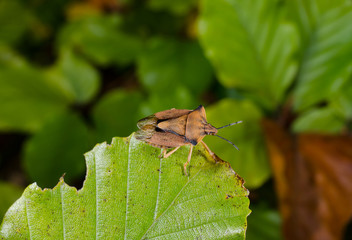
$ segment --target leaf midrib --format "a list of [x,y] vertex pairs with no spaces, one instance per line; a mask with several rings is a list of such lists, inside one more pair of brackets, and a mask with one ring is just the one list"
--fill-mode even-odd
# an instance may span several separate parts
[[127,228],[128,212],[128,205],[129,189],[129,183],[130,167],[131,158],[130,157],[131,146],[131,142],[130,140],[128,153],[127,160],[128,158],[127,169],[126,188],[126,199],[125,218],[125,228],[124,239],[126,240]]
[[25,210],[26,214],[25,212],[27,220],[28,231],[29,239],[31,240],[32,239],[31,235],[30,231],[31,233],[30,228],[29,219],[28,214],[27,199],[24,200],[25,204]]

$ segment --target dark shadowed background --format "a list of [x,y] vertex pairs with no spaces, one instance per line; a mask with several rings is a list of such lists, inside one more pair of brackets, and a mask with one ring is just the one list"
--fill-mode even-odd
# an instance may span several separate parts
[[250,192],[252,214],[248,218],[247,239],[352,239],[352,140],[351,136],[352,104],[352,1],[348,0],[245,0],[92,0],[80,1],[58,0],[0,0],[0,219],[29,183],[37,182],[40,187],[53,188],[64,173],[66,182],[80,189],[85,175],[85,164],[83,154],[93,148],[96,143],[110,141],[113,136],[128,136],[137,129],[136,122],[141,118],[159,111],[171,108],[195,109],[200,103],[206,107],[208,121],[217,127],[241,120],[242,124],[220,130],[218,134],[236,143],[240,152],[221,139],[209,136],[204,139],[211,149],[224,160],[230,162],[235,171],[243,177]]

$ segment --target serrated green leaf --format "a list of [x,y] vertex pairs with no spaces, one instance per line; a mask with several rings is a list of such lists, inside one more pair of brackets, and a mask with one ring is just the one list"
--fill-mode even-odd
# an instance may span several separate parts
[[0,129],[3,131],[18,131],[33,132],[39,129],[43,123],[58,113],[64,112],[69,101],[63,90],[55,83],[46,78],[42,72],[29,66],[20,64],[19,65],[15,64],[17,66],[11,66],[4,68],[0,68]]
[[186,239],[245,239],[246,218],[249,213],[248,191],[243,187],[241,178],[224,162],[215,163],[202,146],[196,146],[189,169],[190,176],[186,177],[183,173],[183,163],[187,160],[188,147],[183,147],[167,159],[158,159],[161,150],[131,138],[114,138],[111,145],[103,144],[98,145],[90,152],[86,154],[87,164],[87,175],[83,188],[78,191],[74,188],[67,185],[62,179],[54,189],[41,189],[35,184],[30,185],[25,191],[23,195],[8,211],[1,226],[0,237],[8,239],[23,239],[27,238],[38,239]]
[[196,42],[184,41],[177,41],[173,39],[153,39],[150,43],[148,49],[138,58],[138,70],[139,80],[148,91],[151,92],[161,93],[170,92],[179,87],[187,87],[193,94],[198,95],[206,89],[210,84],[212,77],[212,69],[209,63],[205,58],[200,47]]
[[140,52],[142,47],[142,43],[140,39],[132,35],[124,33],[119,27],[121,20],[116,16],[106,16],[92,17],[73,22],[65,27],[60,34],[58,44],[58,48],[70,48],[76,50],[78,49],[80,53],[82,53],[95,62],[102,65],[115,64],[124,65],[132,62]]
[[21,196],[22,190],[21,188],[12,184],[3,182],[0,181],[0,219],[2,219],[6,212],[9,207]]
[[339,116],[333,108],[328,107],[324,108],[315,108],[301,114],[295,121],[293,125],[293,132],[307,132],[328,133],[337,133],[341,131],[345,123],[344,119]]
[[294,107],[296,111],[302,111],[320,102],[328,99],[341,89],[342,85],[350,78],[352,71],[352,25],[349,23],[352,22],[352,6],[349,4],[339,4],[339,7],[336,7],[336,3],[331,3],[329,10],[325,9],[325,11],[319,12],[319,2],[310,0],[309,3],[314,10],[306,9],[306,5],[299,5],[296,10],[301,17],[305,19],[314,14],[315,21],[315,25],[311,26],[311,22],[304,20],[307,28],[303,34],[308,35],[309,41],[301,47],[304,49],[302,62],[300,68],[297,85],[294,91]]
[[141,94],[138,92],[127,92],[123,90],[115,90],[104,95],[102,99],[94,106],[92,113],[93,118],[96,128],[96,132],[98,140],[106,141],[117,135],[122,136],[127,136],[131,132],[136,129],[136,123],[141,117],[139,110],[141,104],[143,99]]
[[243,89],[251,93],[261,105],[267,108],[272,109],[282,102],[284,97],[285,92],[292,82],[297,70],[297,65],[294,59],[294,55],[297,49],[297,34],[293,25],[284,21],[282,16],[284,11],[280,1],[276,0],[264,0],[259,2],[255,0],[203,0],[201,9],[201,13],[198,26],[199,35],[207,56],[211,61],[217,72],[220,82],[226,87],[235,87]]
[[271,173],[270,166],[267,157],[265,145],[260,126],[260,121],[262,115],[260,111],[254,104],[249,101],[239,101],[228,99],[224,99],[206,108],[208,122],[217,127],[223,126],[233,122],[244,121],[241,124],[219,130],[218,134],[236,144],[241,151],[238,151],[228,143],[216,137],[210,136],[205,138],[204,141],[209,144],[210,149],[223,159],[227,159],[236,170],[245,180],[246,187],[251,188],[255,188],[259,187],[270,177]]
[[76,114],[64,114],[55,117],[55,118],[49,121],[27,141],[24,150],[24,165],[27,173],[32,180],[45,187],[52,187],[57,183],[57,179],[64,174],[67,180],[71,181],[80,176],[84,173],[83,157],[82,152],[88,151],[91,140],[87,128],[82,120]]

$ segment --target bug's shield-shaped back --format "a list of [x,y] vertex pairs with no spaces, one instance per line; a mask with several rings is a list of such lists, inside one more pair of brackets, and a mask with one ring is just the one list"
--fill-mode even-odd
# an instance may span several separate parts
[[179,117],[163,121],[162,121],[157,124],[158,128],[162,129],[164,131],[176,134],[176,135],[185,136],[186,126],[187,119],[188,115],[184,115]]
[[205,134],[206,136],[204,129],[204,125],[207,124],[206,115],[205,110],[203,106],[199,106],[198,108],[193,111],[189,114],[188,115],[186,127],[186,133],[185,135],[189,141],[190,142],[194,145],[195,145],[204,138]]
[[154,114],[156,118],[157,117],[160,120],[170,119],[177,118],[181,116],[186,115],[191,112],[192,112],[192,110],[182,109],[169,109],[171,110],[167,110],[159,112]]

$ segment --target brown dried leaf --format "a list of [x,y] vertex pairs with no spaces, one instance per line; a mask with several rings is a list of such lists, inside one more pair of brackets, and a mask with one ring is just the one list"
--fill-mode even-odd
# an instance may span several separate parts
[[347,136],[327,136],[312,134],[304,134],[297,136],[292,136],[273,122],[269,120],[263,120],[263,127],[266,137],[280,205],[280,209],[283,219],[283,231],[286,239],[341,239],[344,227],[352,215],[352,190],[351,186],[352,180],[352,139]]

